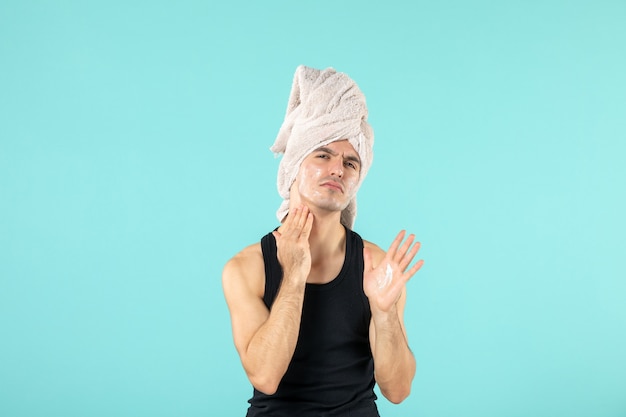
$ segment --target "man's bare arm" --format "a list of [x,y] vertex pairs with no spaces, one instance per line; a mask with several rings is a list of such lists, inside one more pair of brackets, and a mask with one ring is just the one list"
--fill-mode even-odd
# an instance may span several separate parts
[[364,250],[365,271],[364,276],[364,288],[369,300],[372,313],[372,320],[370,328],[370,338],[375,368],[375,377],[383,395],[393,403],[399,403],[409,395],[416,368],[414,357],[409,348],[403,321],[403,316],[406,297],[405,284],[424,262],[420,261],[407,270],[409,265],[419,249],[419,244],[412,245],[414,237],[412,235],[400,246],[405,232],[401,232],[395,239],[387,253],[368,242]]
[[401,402],[410,394],[411,384],[415,374],[416,366],[414,357],[409,347],[401,316],[401,308],[397,305],[390,313],[373,314],[370,329],[370,337],[375,366],[375,377],[383,395],[390,401],[397,404]]
[[243,251],[228,262],[223,270],[223,286],[226,299],[230,311],[235,345],[249,379],[255,388],[267,394],[274,394],[289,365],[294,352],[298,337],[306,280],[310,270],[310,251],[308,245],[308,239],[313,220],[307,209],[295,210],[286,220],[281,229],[281,233],[275,232],[279,262],[283,268],[283,280],[270,312],[263,302],[264,280],[264,266],[260,247],[256,245]]

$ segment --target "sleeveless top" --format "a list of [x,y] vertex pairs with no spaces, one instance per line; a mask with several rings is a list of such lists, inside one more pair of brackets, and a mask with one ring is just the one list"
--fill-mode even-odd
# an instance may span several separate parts
[[[255,389],[251,399],[247,417],[267,416],[282,417],[379,417],[375,402],[376,396],[373,390],[375,384],[373,359],[369,339],[371,313],[368,300],[363,291],[363,241],[358,234],[346,228],[346,246],[344,263],[337,277],[325,284],[306,284],[298,341],[290,364],[274,395],[267,395]],[[262,238],[261,244],[265,266],[265,285],[264,302],[270,310],[278,292],[282,278],[282,269],[277,259],[276,240],[270,232]]]

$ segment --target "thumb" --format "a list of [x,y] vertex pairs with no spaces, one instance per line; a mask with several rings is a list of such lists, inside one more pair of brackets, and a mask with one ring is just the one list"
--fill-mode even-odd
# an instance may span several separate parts
[[282,237],[281,233],[277,231],[273,231],[272,233],[275,239],[278,240]]

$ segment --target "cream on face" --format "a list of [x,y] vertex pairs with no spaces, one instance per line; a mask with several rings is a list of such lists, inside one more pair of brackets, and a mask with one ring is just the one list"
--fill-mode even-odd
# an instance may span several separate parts
[[359,173],[359,162],[358,157],[351,144],[346,140],[332,143],[314,151],[306,157],[300,167],[294,184],[303,202],[309,202],[316,206],[327,210],[338,211],[344,210],[356,193],[358,187]]

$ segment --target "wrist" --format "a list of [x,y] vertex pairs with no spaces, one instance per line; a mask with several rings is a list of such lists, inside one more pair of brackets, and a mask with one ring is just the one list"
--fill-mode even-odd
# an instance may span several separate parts
[[308,276],[308,273],[301,269],[296,269],[289,270],[284,270],[283,275],[283,283],[290,285],[298,285],[296,286],[304,285]]
[[398,315],[397,308],[395,304],[387,311],[380,309],[370,303],[370,308],[372,316],[372,320],[374,321],[375,325],[384,325],[395,322],[398,322]]

